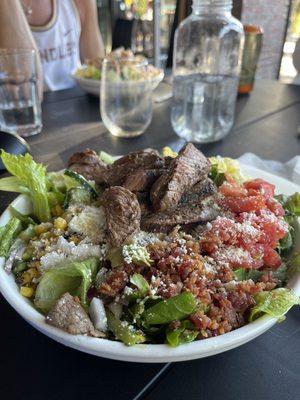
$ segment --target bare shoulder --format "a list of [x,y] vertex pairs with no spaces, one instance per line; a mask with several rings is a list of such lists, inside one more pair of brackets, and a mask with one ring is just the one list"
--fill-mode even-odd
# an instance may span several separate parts
[[96,0],[73,0],[73,1],[77,8],[80,16],[81,23],[83,24],[85,20],[89,15],[89,18],[92,14],[96,13],[97,8],[96,7]]

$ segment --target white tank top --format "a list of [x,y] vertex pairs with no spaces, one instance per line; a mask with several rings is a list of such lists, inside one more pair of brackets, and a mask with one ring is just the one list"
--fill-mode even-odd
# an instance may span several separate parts
[[78,11],[72,0],[53,0],[53,16],[50,21],[46,26],[38,27],[32,26],[31,29],[39,51],[43,69],[44,81],[44,90],[49,90],[53,91],[72,87],[76,84],[70,75],[80,64],[80,56],[79,43],[81,26]]

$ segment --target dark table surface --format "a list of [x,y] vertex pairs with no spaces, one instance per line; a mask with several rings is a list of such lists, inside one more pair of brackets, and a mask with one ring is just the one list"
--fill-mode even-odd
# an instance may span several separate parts
[[[0,398],[10,400],[110,399],[123,400],[197,399],[212,400],[295,400],[300,398],[300,309],[290,311],[286,320],[255,340],[243,346],[225,353],[208,358],[189,362],[168,364],[135,364],[108,360],[78,352],[55,342],[38,332],[26,323],[1,297],[0,302],[1,327],[0,334],[1,349],[0,368]],[[114,154],[119,154],[149,146],[159,149],[167,144],[176,150],[184,143],[172,131],[169,118],[170,100],[156,105],[152,122],[145,135],[134,139],[118,139],[111,136],[100,121],[98,99],[85,95],[79,88],[46,94],[43,106],[43,133],[29,139],[32,153],[37,160],[48,164],[50,169],[62,168],[66,160],[74,151],[88,147],[98,150],[102,149]],[[217,154],[238,157],[246,152],[253,152],[262,157],[285,161],[300,153],[300,143],[297,130],[300,125],[300,87],[269,81],[257,82],[254,92],[249,96],[239,97],[237,104],[236,123],[228,137],[218,143],[200,146],[206,155]],[[1,212],[15,196],[0,193]]]

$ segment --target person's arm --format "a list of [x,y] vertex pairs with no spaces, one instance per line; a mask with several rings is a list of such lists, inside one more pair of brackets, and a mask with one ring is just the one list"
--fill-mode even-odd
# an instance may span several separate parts
[[39,53],[28,23],[21,4],[19,0],[0,0],[0,48],[5,48],[10,49],[14,48],[19,49],[33,49],[36,51],[37,59],[38,87],[41,100],[43,96],[43,81],[42,68]]
[[74,0],[79,12],[81,21],[80,51],[81,59],[84,63],[85,59],[94,59],[100,57],[104,57],[105,55],[104,47],[98,23],[96,0]]

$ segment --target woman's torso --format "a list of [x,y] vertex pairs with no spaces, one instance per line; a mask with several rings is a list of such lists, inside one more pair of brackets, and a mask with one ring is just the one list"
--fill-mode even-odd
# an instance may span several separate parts
[[78,12],[76,7],[72,0],[53,0],[53,14],[49,22],[44,26],[31,26],[33,35],[38,47],[43,68],[45,90],[57,90],[69,88],[74,86],[74,82],[70,75],[73,70],[77,68],[80,62],[80,52],[79,48],[80,30],[80,21]]

